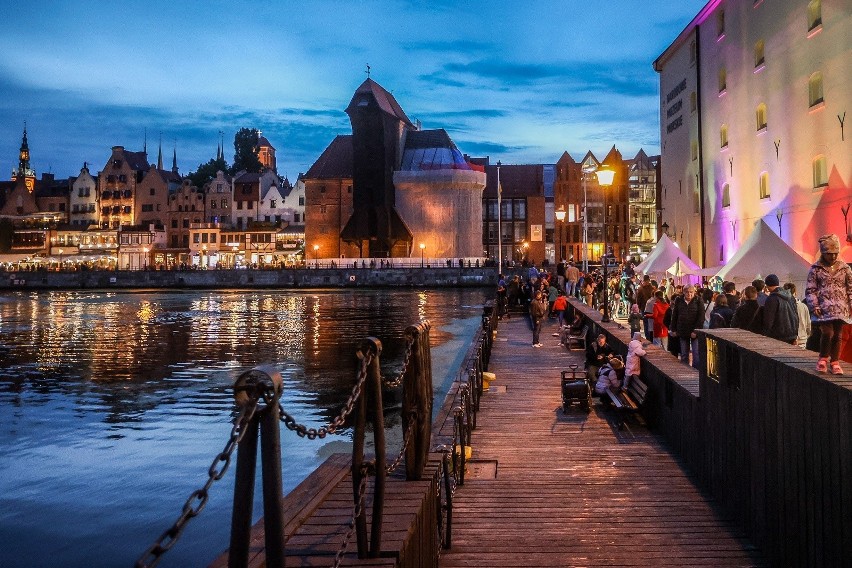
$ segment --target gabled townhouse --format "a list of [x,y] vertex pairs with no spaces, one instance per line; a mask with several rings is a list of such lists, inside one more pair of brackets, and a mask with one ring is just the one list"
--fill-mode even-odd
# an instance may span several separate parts
[[69,221],[72,226],[80,228],[86,228],[92,225],[97,225],[98,221],[97,204],[98,200],[97,187],[97,179],[92,176],[88,168],[88,164],[84,162],[79,174],[72,184],[69,200],[70,211],[69,212]]
[[122,146],[113,146],[111,155],[102,171],[98,173],[99,209],[99,225],[103,228],[118,228],[123,225],[135,225],[140,212],[135,208],[137,192],[139,185],[150,166],[147,161],[147,156],[145,152],[129,152]]

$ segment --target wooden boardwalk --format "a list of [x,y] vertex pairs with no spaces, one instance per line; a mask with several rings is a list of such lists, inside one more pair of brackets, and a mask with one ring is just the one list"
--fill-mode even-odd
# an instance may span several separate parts
[[[660,439],[632,421],[622,432],[616,429],[611,411],[605,411],[596,403],[590,414],[573,407],[567,415],[562,413],[559,371],[576,362],[582,370],[584,352],[565,350],[551,334],[556,328],[554,322],[545,322],[541,337],[544,348],[533,348],[527,318],[515,316],[501,321],[488,369],[497,375],[489,391],[483,395],[473,442],[473,455],[467,479],[454,496],[452,548],[441,553],[440,567],[669,566],[764,566],[764,558],[744,539],[740,530],[718,512],[705,493],[699,489]],[[440,435],[453,435],[450,420],[441,427]]]

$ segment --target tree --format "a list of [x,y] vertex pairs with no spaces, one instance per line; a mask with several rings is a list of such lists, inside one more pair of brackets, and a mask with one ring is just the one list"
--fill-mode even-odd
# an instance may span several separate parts
[[200,164],[195,172],[191,172],[186,176],[190,181],[193,186],[200,188],[215,178],[218,171],[228,172],[229,168],[227,163],[223,157],[216,159],[212,159],[204,164]]
[[232,173],[243,171],[254,173],[258,173],[262,170],[262,165],[258,157],[259,149],[258,145],[259,141],[259,133],[257,129],[241,128],[236,134],[234,140],[235,153]]

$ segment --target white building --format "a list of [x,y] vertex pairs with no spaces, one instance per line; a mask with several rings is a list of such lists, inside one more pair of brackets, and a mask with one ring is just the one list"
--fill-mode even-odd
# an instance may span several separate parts
[[[723,265],[747,238],[758,220],[763,219],[808,260],[815,258],[818,236],[834,232],[849,241],[852,221],[844,214],[852,200],[852,122],[848,133],[843,130],[852,101],[852,0],[771,1],[755,0],[711,0],[653,64],[660,75],[661,168],[660,224],[667,223],[671,237],[701,266]],[[766,269],[771,273],[771,258]]]
[[79,175],[72,184],[72,189],[70,195],[70,210],[69,221],[71,225],[81,228],[86,228],[92,225],[97,225],[98,220],[97,201],[97,187],[96,180],[90,173],[86,163],[84,163]]

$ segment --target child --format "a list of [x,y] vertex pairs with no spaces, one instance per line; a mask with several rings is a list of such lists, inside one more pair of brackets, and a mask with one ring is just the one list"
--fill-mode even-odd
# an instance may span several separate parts
[[628,317],[628,322],[632,333],[641,331],[643,324],[644,320],[643,316],[640,312],[637,304],[632,304],[630,313]]
[[625,377],[624,386],[625,390],[629,386],[630,382],[634,376],[638,377],[640,374],[640,357],[646,355],[646,351],[644,350],[641,339],[642,335],[639,331],[636,331],[628,345],[628,351],[625,366]]

